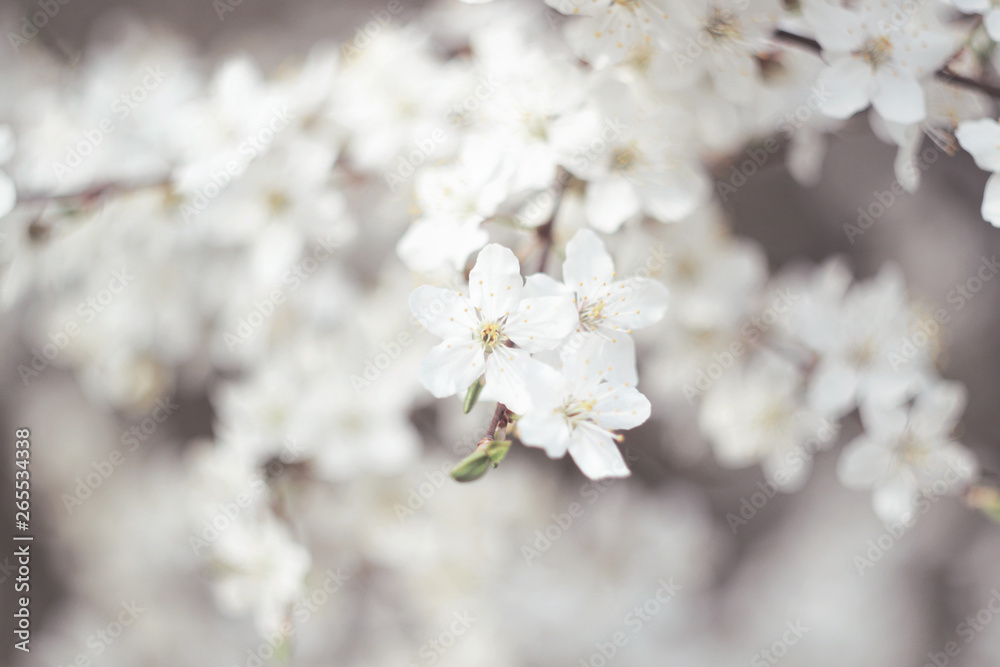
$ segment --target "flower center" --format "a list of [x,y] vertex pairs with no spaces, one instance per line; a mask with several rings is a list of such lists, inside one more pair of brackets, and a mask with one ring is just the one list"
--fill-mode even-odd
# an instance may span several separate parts
[[504,334],[499,324],[495,322],[488,322],[482,325],[477,338],[487,351],[491,351],[497,346],[506,342],[507,338]]
[[736,15],[731,11],[719,8],[715,8],[705,25],[705,30],[709,36],[718,41],[738,38],[740,34],[738,21]]
[[612,168],[617,171],[622,172],[630,172],[637,164],[641,156],[638,150],[633,146],[623,146],[615,149],[612,154]]
[[579,317],[582,326],[589,331],[595,330],[605,318],[603,314],[603,310],[606,304],[603,300],[597,300],[594,302],[589,302],[585,298],[579,305]]
[[855,54],[865,61],[875,70],[890,59],[892,51],[892,44],[890,39],[886,36],[882,36],[867,41],[860,51]]
[[582,401],[575,399],[570,399],[559,410],[570,423],[573,426],[580,422],[591,421],[587,415],[594,408],[596,401],[592,399],[588,401]]

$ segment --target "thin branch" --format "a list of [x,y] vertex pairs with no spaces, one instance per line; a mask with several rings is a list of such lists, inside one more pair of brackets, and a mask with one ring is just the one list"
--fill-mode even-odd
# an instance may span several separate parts
[[[948,64],[934,73],[935,77],[950,84],[983,93],[994,98],[1000,99],[1000,88],[985,82],[958,74],[951,70]],[[773,36],[780,41],[799,46],[818,54],[822,52],[822,48],[816,40],[782,30],[777,30]],[[949,61],[949,63],[956,59],[954,55]]]
[[155,180],[131,183],[111,181],[90,186],[82,190],[66,193],[57,194],[45,193],[28,193],[18,196],[17,204],[43,202],[57,202],[81,200],[85,203],[90,203],[105,196],[116,193],[125,193],[148,188],[163,187],[169,185],[171,181],[168,177],[161,177]]

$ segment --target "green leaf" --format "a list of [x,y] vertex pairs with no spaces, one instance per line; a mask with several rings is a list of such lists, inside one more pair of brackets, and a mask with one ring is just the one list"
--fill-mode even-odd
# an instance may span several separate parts
[[465,414],[468,414],[477,402],[485,383],[483,377],[481,377],[475,382],[469,386],[463,404],[463,410]]
[[485,448],[486,453],[495,468],[504,458],[505,458],[513,442],[509,440],[494,440],[489,442]]
[[492,460],[483,449],[478,449],[461,461],[451,472],[451,476],[458,482],[469,482],[477,480],[484,475],[490,466]]

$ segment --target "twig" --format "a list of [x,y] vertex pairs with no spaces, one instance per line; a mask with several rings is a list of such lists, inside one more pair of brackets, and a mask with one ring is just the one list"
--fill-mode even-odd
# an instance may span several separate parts
[[[935,77],[952,85],[978,91],[995,98],[1000,99],[1000,87],[955,73],[950,68],[950,63],[954,61],[957,54],[950,59],[946,65],[934,73]],[[799,46],[816,53],[822,53],[822,48],[816,40],[782,30],[777,30],[773,35],[778,40]]]

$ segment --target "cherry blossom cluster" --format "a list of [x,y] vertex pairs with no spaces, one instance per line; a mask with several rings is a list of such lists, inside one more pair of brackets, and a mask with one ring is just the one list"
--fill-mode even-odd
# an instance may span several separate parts
[[[838,479],[850,489],[871,489],[874,512],[885,522],[909,520],[922,500],[982,488],[978,460],[954,435],[967,399],[962,384],[942,378],[936,362],[946,310],[926,312],[893,266],[859,281],[841,258],[770,274],[762,247],[728,232],[721,204],[754,177],[732,178],[749,154],[755,167],[779,159],[805,185],[821,178],[825,138],[863,110],[876,136],[899,149],[894,167],[901,188],[917,189],[925,150],[967,151],[990,176],[982,206],[984,220],[1000,225],[1000,124],[992,120],[998,15],[990,3],[733,0],[500,0],[484,3],[441,2],[336,45],[320,45],[280,67],[265,68],[244,55],[208,62],[178,37],[130,22],[116,27],[116,41],[92,43],[72,68],[38,42],[0,55],[0,233],[0,304],[22,324],[26,350],[16,376],[32,392],[72,373],[88,402],[105,415],[141,416],[167,394],[211,404],[210,433],[182,445],[184,465],[160,461],[170,478],[150,481],[165,506],[148,509],[182,519],[182,538],[199,564],[210,563],[219,607],[253,618],[261,636],[285,631],[330,554],[343,554],[354,576],[407,580],[448,572],[489,577],[492,560],[420,540],[441,524],[489,511],[505,526],[549,520],[535,506],[552,497],[556,464],[542,473],[508,452],[514,441],[572,461],[589,480],[630,475],[622,432],[647,423],[681,443],[671,455],[736,468],[760,465],[768,481],[784,492],[804,490],[813,458],[835,448],[848,421],[860,432],[838,453]],[[668,501],[693,582],[713,566],[699,560],[716,533],[698,492],[683,492]],[[609,495],[640,506],[637,534],[619,540],[613,508],[591,515],[597,542],[633,545],[625,559],[659,558],[640,527],[662,520],[658,498],[618,488]],[[466,507],[445,472],[470,480],[504,460],[504,467]],[[441,442],[476,429],[469,445],[442,457]],[[398,659],[368,645],[359,665]],[[408,522],[439,490],[449,501]],[[430,435],[418,417],[433,411],[442,435]]]

